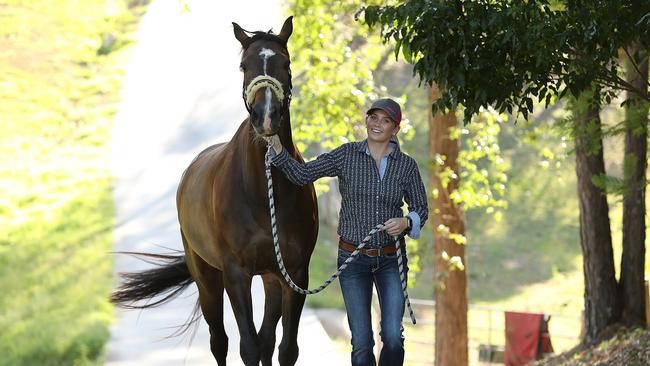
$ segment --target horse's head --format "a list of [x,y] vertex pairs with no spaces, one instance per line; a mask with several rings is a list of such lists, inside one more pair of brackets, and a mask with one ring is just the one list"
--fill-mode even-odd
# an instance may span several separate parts
[[244,103],[250,115],[249,120],[257,133],[265,137],[279,133],[281,122],[289,112],[289,105],[291,97],[291,76],[289,54],[287,48],[287,41],[293,31],[292,17],[288,17],[285,22],[280,33],[276,35],[271,32],[250,32],[243,30],[238,24],[233,23],[235,37],[241,44],[243,49],[240,67],[244,75],[243,90]]

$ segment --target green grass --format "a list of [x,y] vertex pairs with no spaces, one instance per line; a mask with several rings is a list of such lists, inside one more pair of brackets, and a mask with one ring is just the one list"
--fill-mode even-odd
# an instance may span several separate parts
[[[574,169],[572,159],[558,160],[560,167],[543,167],[538,151],[551,141],[538,140],[536,148],[520,142],[513,145],[503,153],[510,163],[507,199],[509,208],[504,211],[502,220],[497,222],[490,216],[479,211],[469,212],[467,216],[468,238],[468,271],[470,279],[470,296],[473,301],[488,303],[514,296],[527,286],[549,280],[557,273],[569,273],[578,270],[575,259],[581,254],[579,242],[578,207]],[[522,138],[523,126],[507,126],[503,140]],[[507,146],[507,140],[501,143]]]
[[[130,5],[125,1],[5,1],[0,1],[0,70],[0,152],[0,330],[0,365],[101,365],[104,345],[109,336],[108,327],[112,319],[112,308],[106,299],[111,285],[112,260],[110,254],[113,211],[109,148],[111,121],[114,114],[128,45],[144,7]],[[102,40],[109,34],[116,36],[116,42],[102,48]]]

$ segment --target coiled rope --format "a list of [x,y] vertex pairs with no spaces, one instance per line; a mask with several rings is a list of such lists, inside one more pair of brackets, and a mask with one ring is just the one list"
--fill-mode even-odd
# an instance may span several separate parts
[[[374,234],[384,230],[384,224],[379,224],[374,227],[333,275],[320,286],[316,289],[308,290],[302,288],[294,283],[287,271],[282,258],[279,242],[273,192],[273,184],[271,172],[271,148],[270,143],[265,156],[265,169],[268,185],[268,193],[271,221],[272,233],[276,258],[281,273],[285,280],[292,289],[297,292],[306,295],[319,293],[328,286],[347,268],[350,263],[358,258],[359,253],[365,246]],[[407,278],[404,273],[401,246],[397,239],[395,243],[397,254],[397,258],[402,289],[406,307],[407,307],[412,323],[416,325],[416,319],[408,296],[407,287]]]

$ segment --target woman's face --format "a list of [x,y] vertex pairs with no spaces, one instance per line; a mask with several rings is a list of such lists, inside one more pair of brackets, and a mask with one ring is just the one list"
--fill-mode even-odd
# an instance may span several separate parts
[[385,142],[389,141],[391,137],[399,131],[399,128],[394,121],[390,119],[387,113],[379,109],[375,109],[366,116],[366,124],[368,139],[375,142]]

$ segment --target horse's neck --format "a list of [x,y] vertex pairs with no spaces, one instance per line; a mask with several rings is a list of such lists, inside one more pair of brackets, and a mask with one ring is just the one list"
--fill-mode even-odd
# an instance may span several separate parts
[[[236,145],[234,147],[240,156],[243,167],[242,172],[244,176],[261,174],[264,175],[265,159],[267,148],[267,144],[262,138],[257,136],[251,124],[247,118],[244,122],[231,141]],[[282,123],[279,136],[283,146],[288,151],[290,155],[294,156],[295,152],[295,148],[292,139],[290,120],[288,115]]]
[[296,149],[292,139],[291,124],[289,115],[287,115],[282,123],[282,128],[279,135],[281,141],[285,149],[287,149],[290,155],[294,155]]

